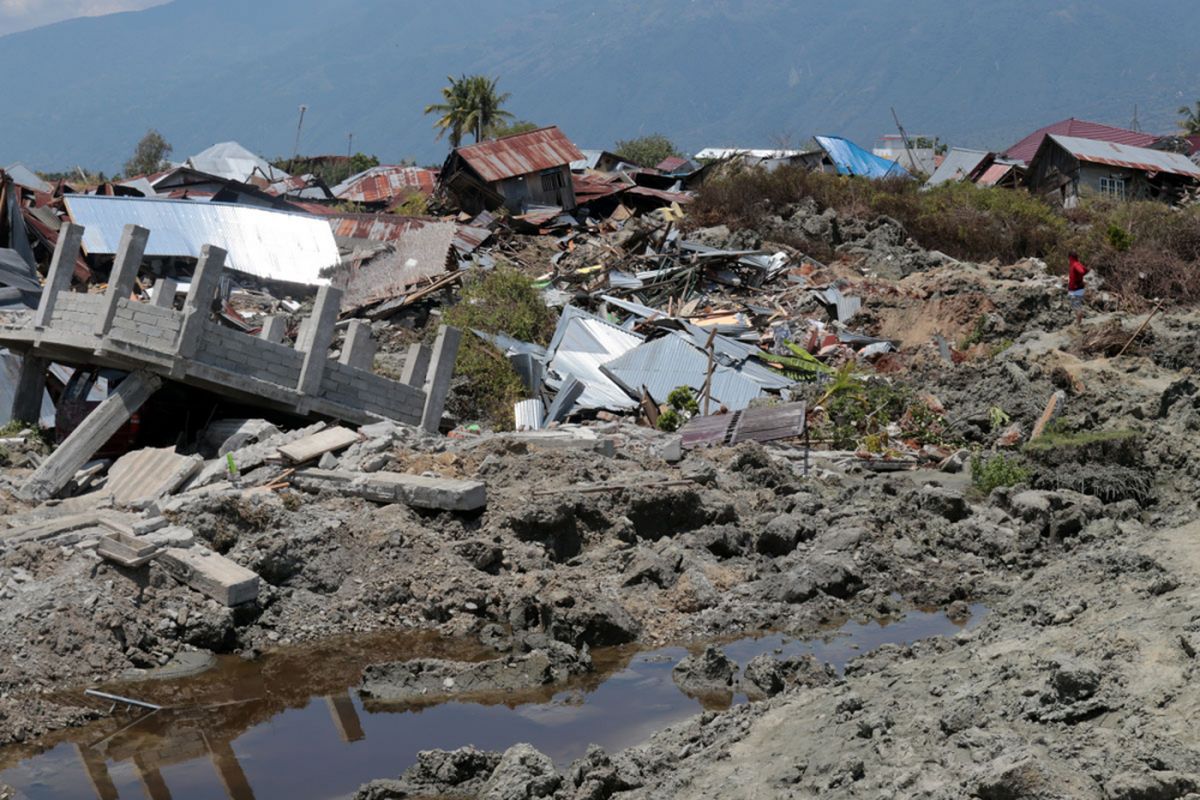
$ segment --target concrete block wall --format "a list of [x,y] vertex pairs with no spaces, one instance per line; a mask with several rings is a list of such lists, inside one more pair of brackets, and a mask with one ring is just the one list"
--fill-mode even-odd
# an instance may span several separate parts
[[58,294],[51,317],[49,328],[60,333],[80,334],[89,336],[93,335],[98,318],[104,307],[104,299],[102,295],[63,291]]
[[201,363],[234,373],[281,385],[290,389],[296,386],[304,356],[290,347],[266,341],[248,334],[231,330],[206,321],[194,359]]
[[174,352],[183,317],[180,312],[122,298],[118,304],[110,330],[109,335],[113,340],[169,354]]
[[364,410],[410,424],[419,424],[425,401],[425,393],[419,389],[338,363],[336,359],[330,359],[326,365],[320,396],[332,402]]

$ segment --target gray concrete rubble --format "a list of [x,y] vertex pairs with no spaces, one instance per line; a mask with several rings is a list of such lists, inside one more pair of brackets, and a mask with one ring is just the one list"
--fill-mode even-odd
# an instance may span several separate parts
[[311,468],[295,472],[290,481],[299,489],[317,492],[330,491],[382,503],[403,503],[412,507],[453,511],[475,511],[486,506],[486,488],[484,482],[459,480],[386,472],[360,473],[346,471]]

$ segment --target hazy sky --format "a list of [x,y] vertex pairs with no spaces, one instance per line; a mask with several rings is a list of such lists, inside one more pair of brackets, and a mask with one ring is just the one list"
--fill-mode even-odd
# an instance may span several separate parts
[[162,4],[169,0],[0,0],[0,36],[80,16],[98,16],[117,12],[136,10]]

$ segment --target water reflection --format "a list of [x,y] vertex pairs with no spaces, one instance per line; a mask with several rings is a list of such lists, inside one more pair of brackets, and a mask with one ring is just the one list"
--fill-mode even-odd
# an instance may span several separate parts
[[[0,774],[0,780],[28,799],[76,797],[102,800],[188,798],[343,798],[371,778],[397,775],[413,762],[418,750],[473,746],[500,751],[517,742],[529,742],[564,766],[594,743],[612,751],[643,741],[657,730],[700,711],[701,703],[676,689],[670,670],[688,651],[679,647],[639,653],[627,648],[596,653],[596,672],[562,687],[419,707],[363,703],[353,688],[365,663],[421,656],[476,660],[494,655],[478,647],[421,636],[388,635],[327,642],[315,648],[293,648],[250,663],[229,657],[204,675],[170,683],[145,682],[121,687],[122,693],[171,707],[148,714],[118,713],[95,724],[45,738],[40,746],[51,748],[35,755],[10,751],[4,764],[25,758]],[[848,660],[881,645],[954,633],[962,627],[939,613],[913,612],[888,625],[849,623],[822,640],[796,640],[779,634],[724,644],[727,654],[742,666],[758,653],[811,654],[841,670]],[[969,625],[979,622],[985,610],[975,607]],[[740,694],[723,702],[745,702]]]

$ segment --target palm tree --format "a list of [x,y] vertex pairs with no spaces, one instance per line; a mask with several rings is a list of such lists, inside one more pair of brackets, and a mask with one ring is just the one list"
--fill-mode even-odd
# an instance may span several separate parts
[[438,138],[448,132],[451,148],[459,148],[464,132],[470,132],[477,143],[492,134],[492,129],[514,116],[500,107],[511,96],[507,93],[500,94],[496,92],[498,79],[490,79],[484,75],[463,76],[458,79],[448,76],[449,85],[441,90],[444,102],[426,106],[424,114],[440,114],[433,126],[439,129]]
[[1178,113],[1182,115],[1180,126],[1186,135],[1200,134],[1200,100],[1194,104],[1194,107],[1182,106],[1178,109]]
[[467,118],[470,107],[470,81],[465,75],[458,79],[448,76],[449,85],[440,90],[445,102],[427,105],[423,113],[441,115],[433,124],[439,130],[437,140],[449,131],[449,141],[451,148],[457,148],[461,143],[464,130],[467,129]]

